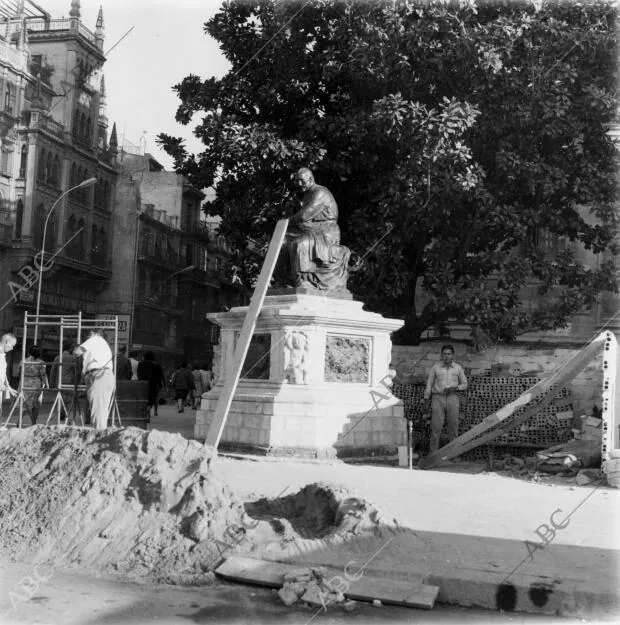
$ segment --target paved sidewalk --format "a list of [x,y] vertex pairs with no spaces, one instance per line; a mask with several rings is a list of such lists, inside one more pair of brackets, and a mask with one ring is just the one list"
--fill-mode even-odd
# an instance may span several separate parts
[[[434,471],[411,471],[391,467],[352,466],[341,463],[316,465],[295,462],[279,463],[220,458],[215,468],[236,494],[247,502],[262,497],[288,496],[308,483],[321,482],[346,487],[379,508],[385,528],[377,535],[363,535],[340,545],[327,544],[320,540],[292,542],[284,549],[275,544],[260,553],[245,553],[250,556],[297,563],[323,565],[340,570],[343,577],[346,563],[354,571],[371,558],[365,571],[395,578],[425,577],[429,582],[440,586],[439,602],[499,609],[583,617],[613,619],[620,613],[620,547],[617,527],[620,516],[620,492],[615,489],[543,485],[492,474],[467,475]],[[551,514],[554,522],[565,527],[552,534],[542,524],[553,528]],[[547,546],[538,550],[535,545],[543,544],[543,536],[548,536]],[[535,533],[540,527],[542,536]]]
[[192,409],[185,407],[183,413],[178,413],[176,403],[174,400],[167,398],[167,404],[158,406],[158,416],[152,416],[148,426],[147,430],[156,430],[174,433],[178,433],[188,439],[194,439],[194,426],[196,415],[196,411]]
[[[221,456],[216,468],[225,482],[245,501],[293,494],[307,484],[321,482],[346,487],[381,510],[386,527],[378,536],[361,536],[338,547],[314,540],[291,543],[283,550],[274,544],[260,554],[262,558],[305,564],[325,565],[339,570],[354,559],[356,568],[373,557],[365,571],[395,578],[424,578],[440,587],[439,602],[468,606],[614,620],[620,615],[620,491],[605,487],[584,487],[540,484],[489,473],[471,475],[441,471],[423,471],[375,466],[353,466],[338,462],[311,463],[292,460],[277,462],[257,457],[240,459]],[[178,414],[175,406],[160,406],[159,415],[148,427],[193,437],[194,410]]]

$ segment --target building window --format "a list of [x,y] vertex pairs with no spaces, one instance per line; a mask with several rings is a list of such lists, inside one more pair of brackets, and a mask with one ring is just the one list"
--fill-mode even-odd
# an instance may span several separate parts
[[60,188],[60,161],[58,155],[55,155],[52,165],[51,170],[51,183],[55,188]]
[[99,235],[100,237],[100,241],[103,261],[105,262],[107,259],[108,248],[107,235],[105,229],[101,226]]
[[94,195],[94,207],[102,207],[102,187],[103,183],[99,178],[95,184]]
[[18,199],[16,207],[16,214],[15,231],[14,238],[18,240],[22,239],[23,215],[23,211],[24,211],[22,199]]
[[37,180],[45,180],[45,168],[46,158],[47,154],[45,149],[43,149],[40,154],[39,159],[37,170]]
[[49,220],[46,233],[45,248],[49,251],[55,249],[56,242],[57,226],[57,219],[56,215],[52,215]]
[[78,230],[79,234],[76,238],[77,242],[78,240],[77,251],[78,252],[77,257],[78,259],[83,260],[85,247],[86,238],[85,223],[81,217],[78,223]]
[[11,83],[7,83],[6,87],[5,96],[4,109],[7,113],[12,115],[14,111],[15,106],[16,94],[16,87]]
[[45,170],[44,181],[49,184],[53,184],[53,175],[52,171],[53,167],[53,160],[52,153],[48,152],[46,159],[45,166]]
[[0,152],[0,170],[3,174],[7,175],[11,175],[12,165],[12,150],[9,150],[7,147],[3,146]]
[[43,204],[39,204],[35,212],[35,217],[33,226],[34,234],[34,242],[36,248],[41,248],[43,240],[43,230],[45,218],[45,210]]
[[21,149],[20,162],[19,178],[25,178],[26,174],[27,160],[28,149],[26,144],[24,144]]

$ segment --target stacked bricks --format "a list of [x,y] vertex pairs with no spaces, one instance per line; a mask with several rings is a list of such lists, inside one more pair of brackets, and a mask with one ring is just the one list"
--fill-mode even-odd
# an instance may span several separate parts
[[[503,445],[544,448],[570,440],[573,423],[573,414],[570,389],[564,388],[558,390],[551,404],[541,409],[538,413],[510,432],[501,435],[493,441],[493,446]],[[534,377],[517,378],[513,377],[492,377],[486,373],[480,376],[470,376],[468,391],[461,395],[461,413],[459,423],[459,435],[463,434],[481,422],[489,415],[516,399],[540,380]],[[425,384],[397,384],[392,389],[395,396],[402,400],[404,404],[405,417],[413,421],[414,438],[418,450],[426,452],[430,438],[430,422],[425,422],[423,418],[424,406],[422,402]],[[518,416],[527,408],[540,402],[540,398],[514,412],[514,416]]]
[[[579,351],[579,348],[557,347],[540,347],[524,344],[500,345],[478,352],[471,346],[455,341],[445,341],[452,344],[455,350],[455,361],[463,367],[468,377],[491,377],[491,369],[503,364],[509,371],[505,377],[522,379],[526,376],[532,378],[541,378],[557,370]],[[397,381],[403,384],[425,383],[432,366],[440,360],[441,341],[424,342],[417,346],[392,346],[392,363],[398,373]],[[593,413],[593,406],[602,407],[602,354],[586,366],[569,385],[571,401],[576,416]]]

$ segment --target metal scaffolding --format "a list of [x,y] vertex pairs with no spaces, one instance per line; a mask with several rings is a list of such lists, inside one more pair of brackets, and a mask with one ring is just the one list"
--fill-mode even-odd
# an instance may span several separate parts
[[[113,356],[112,367],[116,376],[116,370],[118,343],[118,316],[108,319],[84,319],[81,312],[76,315],[33,315],[26,312],[24,318],[24,327],[23,331],[19,391],[7,418],[3,425],[7,427],[14,413],[18,411],[18,427],[23,427],[23,417],[25,400],[24,391],[31,390],[39,390],[39,387],[33,388],[25,388],[26,347],[30,328],[45,326],[58,329],[59,352],[58,373],[58,382],[54,388],[49,387],[56,395],[45,424],[48,426],[56,413],[56,425],[61,425],[61,419],[63,412],[67,417],[67,425],[76,423],[78,414],[82,426],[84,426],[84,418],[78,402],[79,394],[86,392],[86,386],[79,383],[80,373],[76,369],[74,377],[74,383],[70,385],[63,383],[62,371],[64,366],[62,361],[63,347],[66,338],[75,336],[75,341],[79,346],[82,342],[82,335],[94,330],[106,330],[114,333],[114,338],[111,344]],[[111,424],[113,428],[117,417],[118,425],[122,425],[118,408],[115,388],[109,410],[111,415]],[[71,406],[68,411],[62,393],[72,392]]]

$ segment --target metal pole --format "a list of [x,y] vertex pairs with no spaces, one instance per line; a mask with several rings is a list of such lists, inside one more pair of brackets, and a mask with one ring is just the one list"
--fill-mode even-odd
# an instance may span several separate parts
[[[64,319],[62,316],[60,320],[59,343],[59,356],[58,377],[56,385],[57,387],[57,392],[61,392],[60,389],[62,386],[62,376],[63,366],[62,362],[63,356],[64,330]],[[61,402],[58,402],[57,422],[59,423],[62,415],[62,406]]]
[[23,406],[24,374],[25,370],[26,348],[27,332],[28,322],[28,312],[26,311],[24,319],[24,328],[22,340],[22,357],[20,371],[20,379],[18,400],[19,402],[19,428],[22,428],[23,418]]
[[98,179],[93,177],[86,180],[70,188],[61,194],[52,205],[48,212],[44,223],[43,236],[41,247],[41,257],[39,267],[39,273],[37,294],[36,313],[35,323],[34,342],[35,346],[37,344],[38,336],[38,320],[40,312],[40,306],[43,272],[45,248],[47,227],[49,222],[49,219],[54,209],[63,198],[75,189],[89,186],[95,183]]
[[413,421],[410,419],[407,420],[408,440],[408,466],[409,470],[412,470],[413,466]]

